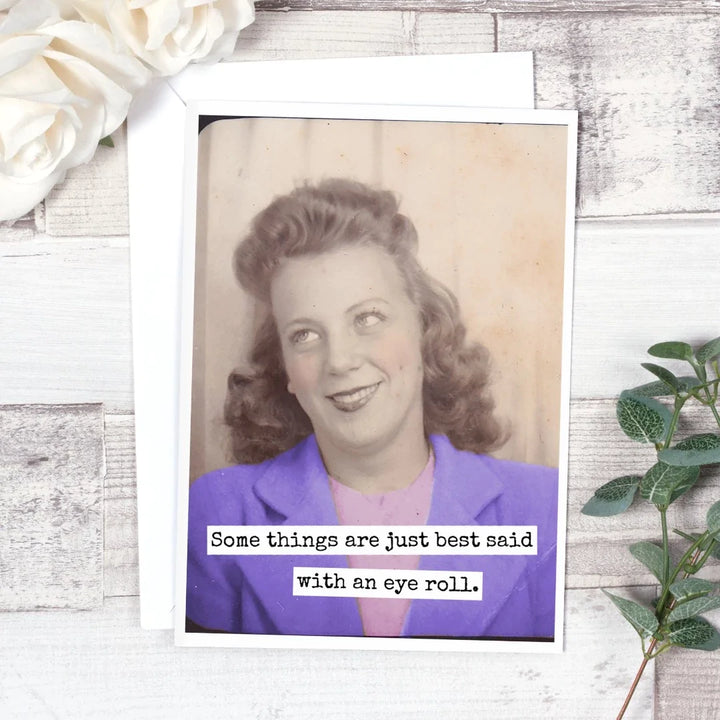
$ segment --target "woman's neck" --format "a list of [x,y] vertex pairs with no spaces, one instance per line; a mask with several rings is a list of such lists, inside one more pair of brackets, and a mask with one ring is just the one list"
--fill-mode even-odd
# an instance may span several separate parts
[[428,441],[422,431],[407,437],[400,437],[380,448],[339,448],[327,443],[323,443],[321,438],[317,438],[320,451],[328,473],[337,481],[364,494],[376,494],[405,488],[414,482],[427,464],[430,450]]

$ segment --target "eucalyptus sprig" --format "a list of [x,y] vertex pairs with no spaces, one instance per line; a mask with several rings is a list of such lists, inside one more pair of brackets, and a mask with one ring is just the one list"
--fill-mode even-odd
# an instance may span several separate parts
[[[661,545],[646,540],[629,546],[631,554],[651,571],[660,583],[659,595],[650,607],[603,590],[641,638],[643,659],[618,716],[622,719],[648,661],[675,646],[708,651],[720,649],[720,633],[700,614],[720,608],[720,585],[695,576],[711,556],[720,559],[720,500],[711,505],[706,514],[706,528],[701,534],[672,530],[686,543],[682,556],[674,562],[669,549],[668,508],[696,484],[703,466],[720,462],[720,415],[718,411],[720,336],[695,350],[687,343],[675,341],[658,343],[649,348],[648,353],[657,358],[682,361],[690,365],[693,375],[677,376],[667,368],[653,363],[641,363],[643,367],[656,377],[654,381],[622,392],[617,404],[617,418],[623,433],[637,442],[654,444],[658,461],[643,475],[629,475],[616,478],[598,488],[582,510],[585,515],[610,516],[626,511],[638,495],[655,506],[659,513],[662,536]],[[677,442],[675,437],[681,413],[689,401],[707,407],[712,431],[692,435]]]

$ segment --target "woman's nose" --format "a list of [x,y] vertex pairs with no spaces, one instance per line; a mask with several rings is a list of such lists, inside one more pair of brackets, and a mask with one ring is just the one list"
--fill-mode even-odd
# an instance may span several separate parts
[[341,374],[357,368],[360,364],[359,355],[358,338],[351,333],[343,332],[339,332],[331,335],[327,339],[327,349],[326,362],[328,371],[333,374]]

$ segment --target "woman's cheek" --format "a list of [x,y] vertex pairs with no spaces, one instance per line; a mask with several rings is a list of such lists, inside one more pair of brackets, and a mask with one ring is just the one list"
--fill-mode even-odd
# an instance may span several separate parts
[[309,354],[304,356],[297,357],[285,362],[286,373],[288,377],[288,384],[287,389],[292,394],[303,394],[316,388],[318,384],[318,379],[317,360]]
[[390,372],[402,374],[406,372],[414,374],[422,367],[422,361],[419,343],[419,339],[414,343],[415,338],[402,334],[398,334],[391,337],[387,337],[382,345],[382,363]]

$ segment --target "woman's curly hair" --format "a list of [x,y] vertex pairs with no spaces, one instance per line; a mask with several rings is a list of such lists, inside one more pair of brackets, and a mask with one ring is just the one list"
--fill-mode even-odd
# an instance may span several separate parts
[[393,258],[405,284],[408,295],[419,310],[422,330],[422,355],[424,363],[423,402],[425,433],[445,434],[456,448],[483,453],[500,445],[505,439],[503,429],[493,416],[494,403],[488,392],[488,351],[480,344],[467,342],[456,298],[450,291],[424,271],[417,260],[417,233],[412,222],[398,211],[398,202],[392,193],[346,179],[328,179],[316,185],[307,184],[276,198],[253,219],[250,232],[234,251],[234,269],[240,284],[261,302],[265,315],[257,330],[249,359],[250,371],[235,370],[229,376],[224,418],[231,430],[233,456],[238,463],[260,462],[288,449],[313,432],[312,424],[293,394],[288,392],[279,338],[270,308],[270,281],[285,258],[318,254],[349,245],[377,245]]

